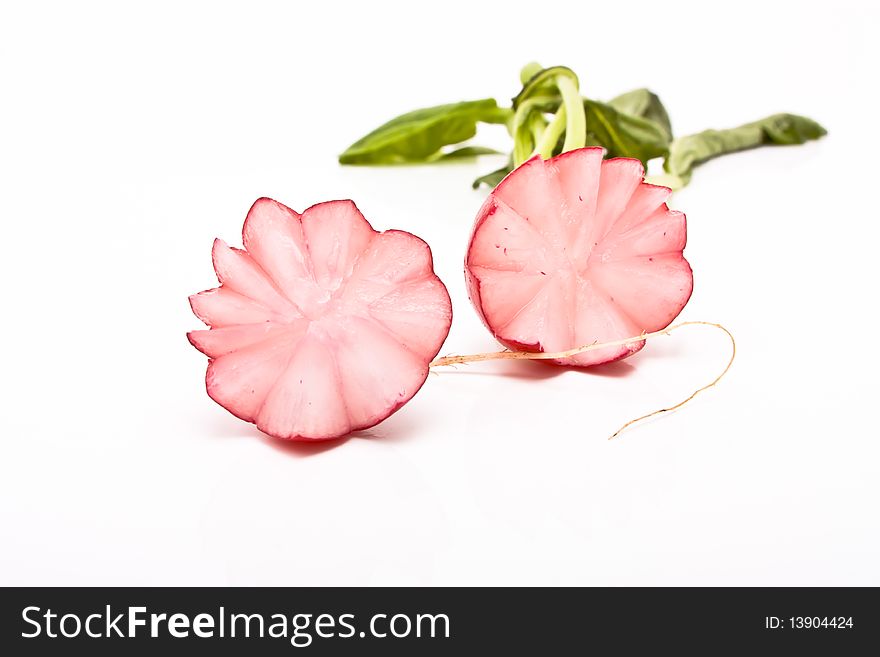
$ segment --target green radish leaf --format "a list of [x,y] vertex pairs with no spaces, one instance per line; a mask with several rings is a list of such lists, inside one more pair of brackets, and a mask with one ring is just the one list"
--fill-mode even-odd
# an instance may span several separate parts
[[694,167],[719,156],[765,145],[794,145],[817,139],[827,134],[826,130],[816,122],[808,118],[791,114],[775,114],[764,119],[726,130],[708,130],[676,139],[672,143],[664,164],[664,168],[673,183],[678,183],[679,188],[689,183]]
[[478,146],[464,146],[448,152],[440,153],[436,158],[430,161],[439,162],[472,158],[480,155],[495,154],[501,154],[500,151],[491,148]]
[[759,126],[763,132],[764,138],[763,144],[782,145],[796,145],[805,143],[806,141],[815,140],[827,134],[827,130],[816,122],[806,117],[786,113],[774,115],[748,125],[753,126]]
[[473,189],[477,189],[481,185],[486,185],[491,188],[495,187],[503,180],[505,176],[513,170],[513,162],[511,158],[506,165],[474,180],[472,185]]
[[662,127],[668,137],[671,141],[673,133],[670,120],[667,111],[657,95],[645,88],[641,88],[620,95],[607,102],[609,105],[620,112],[650,120]]
[[666,155],[670,144],[670,138],[665,127],[654,121],[621,111],[608,104],[584,98],[587,132],[587,145],[601,146],[607,149],[607,157],[627,157],[639,159],[646,165],[648,160]]
[[352,144],[338,157],[341,164],[392,164],[425,162],[435,157],[442,147],[463,142],[475,136],[478,120],[494,123],[505,121],[509,113],[498,107],[494,99],[488,98],[480,100],[460,102],[416,110],[394,118]]

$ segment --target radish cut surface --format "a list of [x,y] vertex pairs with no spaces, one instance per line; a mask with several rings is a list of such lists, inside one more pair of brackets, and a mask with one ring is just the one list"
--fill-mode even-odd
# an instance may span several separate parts
[[[644,169],[638,160],[623,158],[604,160],[602,148],[583,148],[544,161],[536,156],[509,174],[488,197],[477,217],[464,265],[470,298],[486,326],[503,345],[514,350],[557,352],[599,342],[613,341],[663,329],[675,319],[689,299],[693,288],[692,270],[682,253],[686,243],[686,222],[684,214],[669,209],[666,202],[672,190],[644,183]],[[573,366],[589,366],[624,358],[644,347],[643,342],[594,350],[550,363]]]
[[315,205],[300,214],[273,200],[262,197],[250,209],[243,230],[244,249],[235,249],[216,239],[213,250],[213,264],[221,286],[189,297],[194,314],[211,328],[187,333],[191,343],[210,358],[205,382],[209,396],[239,418],[251,422],[267,434],[284,439],[307,440],[333,439],[381,422],[408,401],[426,381],[429,366],[447,336],[451,322],[451,303],[445,286],[434,273],[431,252],[426,243],[410,233],[394,230],[381,233],[373,229],[352,201],[332,201]]

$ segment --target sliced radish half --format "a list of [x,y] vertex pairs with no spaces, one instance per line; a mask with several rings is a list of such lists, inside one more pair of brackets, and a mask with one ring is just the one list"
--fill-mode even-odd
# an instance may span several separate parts
[[[509,174],[490,195],[479,211],[466,257],[465,272],[470,298],[486,326],[501,343],[514,350],[556,352],[594,343],[619,340],[664,328],[680,313],[691,295],[693,284],[692,270],[682,254],[686,241],[686,222],[684,214],[669,210],[666,201],[672,191],[643,182],[644,170],[639,160],[623,158],[603,160],[602,148],[583,148],[546,160],[534,157]],[[563,365],[590,366],[626,357],[644,347],[644,341],[621,346],[602,348],[552,362]]]
[[449,332],[452,306],[446,288],[434,273],[429,245],[410,233],[394,230],[379,233],[373,229],[352,201],[332,201],[315,205],[300,214],[269,198],[260,198],[250,209],[243,228],[244,251],[215,240],[212,261],[221,286],[189,297],[193,310],[211,329],[188,332],[190,342],[210,358],[205,382],[209,396],[237,417],[256,424],[263,432],[282,439],[317,440],[336,438],[379,423],[403,405],[424,385],[430,364]]

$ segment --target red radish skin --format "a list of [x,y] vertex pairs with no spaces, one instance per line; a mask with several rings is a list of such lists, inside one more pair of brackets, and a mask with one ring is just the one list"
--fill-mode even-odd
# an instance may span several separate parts
[[[689,299],[693,288],[692,270],[682,254],[686,243],[686,219],[683,213],[669,210],[666,202],[672,190],[644,183],[644,168],[638,160],[626,158],[603,159],[602,148],[585,148],[571,151],[545,161],[536,156],[512,172],[493,190],[477,215],[465,262],[465,274],[470,298],[480,317],[499,342],[512,350],[557,352],[589,344],[613,341],[663,329],[675,319]],[[587,367],[624,358],[642,349],[645,341],[595,350],[550,362],[560,365]]]
[[209,396],[228,411],[274,437],[293,440],[328,440],[376,425],[409,401],[426,380],[431,360],[436,356],[449,331],[452,315],[450,298],[444,285],[434,273],[431,252],[426,242],[403,230],[375,231],[351,200],[317,203],[301,214],[269,198],[260,198],[251,208],[244,223],[242,251],[215,239],[212,261],[221,286],[189,297],[193,312],[211,329],[188,332],[190,343],[210,358],[205,381]]

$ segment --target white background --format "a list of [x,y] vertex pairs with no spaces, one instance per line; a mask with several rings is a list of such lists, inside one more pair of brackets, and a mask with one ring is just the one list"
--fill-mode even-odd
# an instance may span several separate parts
[[[877,3],[740,2],[724,9],[712,3],[443,3],[185,4],[4,3],[0,18],[0,218],[2,222],[2,375],[0,379],[0,584],[209,584],[213,585],[440,584],[880,585],[880,433],[877,414],[878,69]],[[504,102],[518,90],[519,67],[531,60],[574,67],[586,94],[603,100],[640,85],[659,92],[679,134],[737,124],[784,110],[820,119],[831,134],[819,143],[739,154],[703,166],[672,204],[687,213],[696,290],[681,318],[722,321],[736,334],[741,352],[727,379],[684,410],[605,440],[625,420],[683,397],[721,370],[729,352],[723,335],[694,328],[654,341],[636,357],[592,373],[563,371],[531,363],[476,365],[432,376],[411,403],[383,424],[348,440],[304,446],[270,440],[213,403],[203,390],[206,359],[187,343],[185,332],[201,325],[188,308],[187,294],[215,285],[209,253],[215,235],[237,245],[247,207],[264,194],[300,210],[320,200],[352,197],[375,227],[410,229],[432,244],[438,273],[451,292],[456,319],[442,354],[497,349],[468,303],[461,269],[471,221],[486,192],[469,189],[472,178],[499,165],[497,157],[460,165],[380,169],[339,167],[334,157],[351,142],[395,114],[421,106],[493,95]],[[481,143],[506,146],[503,128],[483,131]]]

